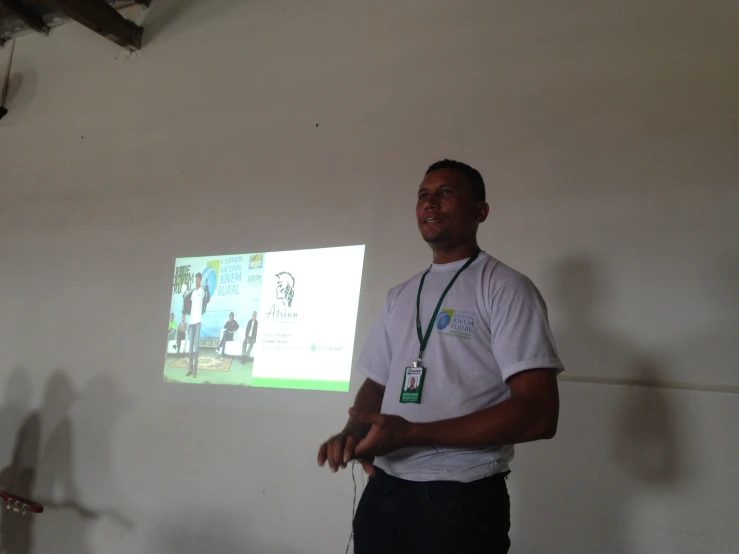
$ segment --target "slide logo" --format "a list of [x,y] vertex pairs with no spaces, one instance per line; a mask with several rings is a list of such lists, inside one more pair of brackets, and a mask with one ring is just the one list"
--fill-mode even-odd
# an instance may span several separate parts
[[263,254],[254,254],[250,255],[249,262],[249,269],[261,269],[263,266]]
[[[172,292],[174,294],[181,293],[183,294],[195,286],[195,272],[192,271],[191,264],[176,267]],[[206,267],[201,273],[202,279],[202,285],[207,286],[212,296],[216,291],[219,278],[220,268],[220,260],[208,261]]]
[[454,310],[450,310],[446,309],[447,310],[442,310],[438,317],[437,316],[436,326],[438,330],[442,331],[448,327],[451,323],[454,316]]
[[268,318],[277,319],[293,319],[297,318],[297,312],[291,308],[295,294],[295,279],[291,273],[285,272],[281,272],[275,275],[276,279],[275,297],[278,302],[272,305],[271,309],[266,314]]
[[192,279],[193,277],[191,273],[191,266],[189,265],[181,265],[176,267],[175,270],[174,279],[172,289],[172,294],[183,293],[190,288]]
[[202,272],[202,280],[208,287],[209,291],[212,297],[216,292],[219,279],[220,269],[220,260],[214,260],[207,262],[206,267]]
[[287,305],[287,307],[291,307],[295,293],[295,279],[289,272],[281,272],[276,275],[277,279],[276,296],[276,300],[281,300],[283,305]]

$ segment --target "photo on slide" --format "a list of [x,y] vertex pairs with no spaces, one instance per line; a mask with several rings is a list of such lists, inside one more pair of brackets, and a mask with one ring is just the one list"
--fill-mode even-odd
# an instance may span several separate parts
[[213,384],[340,391],[348,391],[364,256],[364,245],[292,251],[176,258],[173,276],[164,368],[164,381],[174,383]]

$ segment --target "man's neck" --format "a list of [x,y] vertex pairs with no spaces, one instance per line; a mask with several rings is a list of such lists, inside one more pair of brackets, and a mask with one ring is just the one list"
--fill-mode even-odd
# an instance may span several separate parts
[[438,264],[446,264],[469,258],[475,255],[480,250],[476,242],[471,242],[448,247],[440,246],[435,249],[432,245],[433,253],[433,263]]

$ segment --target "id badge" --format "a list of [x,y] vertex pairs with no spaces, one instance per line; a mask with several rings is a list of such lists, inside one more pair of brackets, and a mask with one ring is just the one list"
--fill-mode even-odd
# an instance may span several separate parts
[[400,398],[400,403],[420,403],[425,376],[426,368],[420,365],[407,367],[405,369]]

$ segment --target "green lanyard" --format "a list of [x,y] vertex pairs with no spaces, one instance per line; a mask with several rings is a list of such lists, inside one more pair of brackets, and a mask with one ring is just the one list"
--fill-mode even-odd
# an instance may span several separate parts
[[478,250],[476,254],[469,259],[457,272],[451,280],[442,294],[437,304],[427,328],[425,335],[422,332],[422,327],[420,319],[420,307],[421,293],[425,279],[431,268],[430,266],[424,273],[420,281],[417,298],[417,306],[416,321],[417,331],[420,347],[418,359],[414,366],[420,365],[421,360],[431,335],[433,327],[445,297],[460,274],[472,264],[482,251]]

